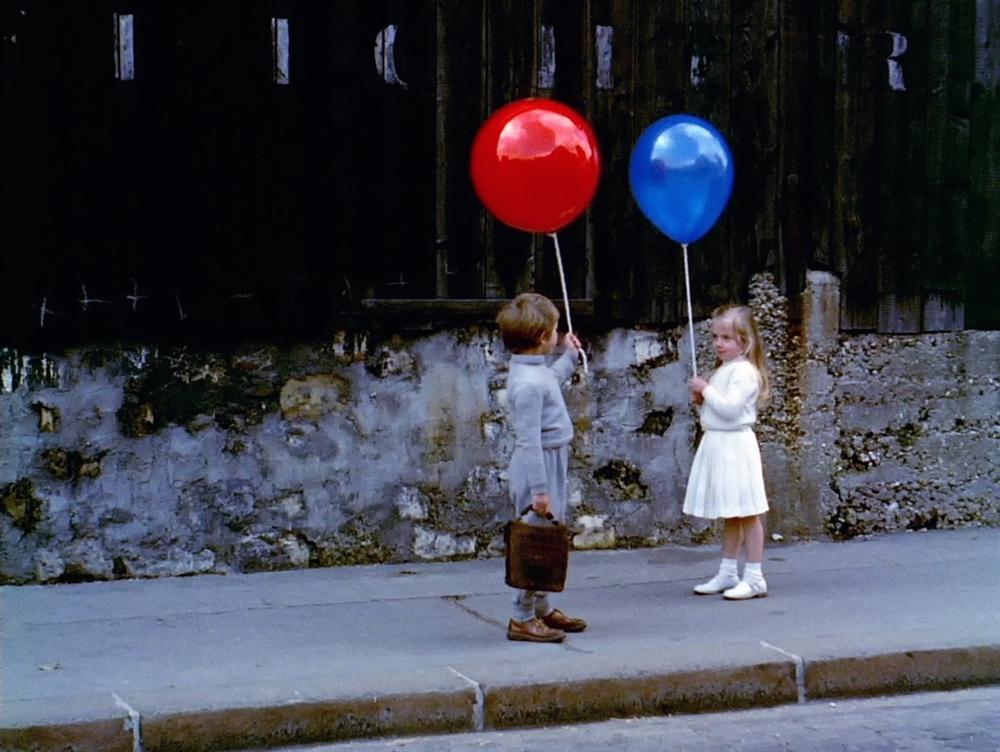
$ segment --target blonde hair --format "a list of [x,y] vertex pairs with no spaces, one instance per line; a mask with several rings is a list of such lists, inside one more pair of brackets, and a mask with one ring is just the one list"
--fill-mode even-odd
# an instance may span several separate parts
[[[731,326],[733,331],[743,348],[743,354],[747,359],[757,370],[761,379],[761,389],[756,401],[759,406],[765,404],[770,396],[770,381],[766,355],[752,310],[748,306],[733,304],[728,304],[716,308],[711,315],[712,322],[724,322]],[[722,364],[722,360],[716,359],[716,369]]]
[[548,332],[558,325],[560,314],[555,305],[546,296],[536,293],[523,293],[503,306],[496,318],[504,344],[512,352],[517,353],[534,348]]

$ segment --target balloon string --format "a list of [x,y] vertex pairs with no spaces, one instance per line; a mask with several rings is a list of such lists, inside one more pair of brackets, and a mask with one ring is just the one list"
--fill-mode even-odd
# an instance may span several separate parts
[[697,378],[696,350],[691,297],[688,261],[688,244],[682,243],[683,252],[684,266],[687,306],[689,322],[689,328],[691,344],[691,351],[693,376]]
[[[567,327],[570,334],[572,334],[573,330],[567,289],[561,256],[559,243],[557,233],[549,233],[554,242],[555,251],[566,315]],[[588,374],[588,362],[586,354],[582,348],[579,351],[582,359],[584,373]]]

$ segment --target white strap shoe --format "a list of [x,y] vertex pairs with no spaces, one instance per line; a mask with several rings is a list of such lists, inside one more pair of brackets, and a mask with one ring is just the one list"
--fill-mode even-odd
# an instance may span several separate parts
[[743,600],[767,596],[767,587],[765,579],[761,579],[751,581],[743,580],[734,586],[728,589],[723,592],[723,597],[730,600]]
[[694,587],[694,593],[701,595],[710,595],[722,593],[728,589],[732,588],[740,582],[736,575],[726,575],[719,573],[710,580]]

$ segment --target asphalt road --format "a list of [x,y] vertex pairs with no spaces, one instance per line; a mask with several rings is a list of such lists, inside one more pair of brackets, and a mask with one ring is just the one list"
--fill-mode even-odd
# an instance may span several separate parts
[[737,712],[614,720],[599,723],[494,732],[389,739],[311,747],[296,747],[293,752],[454,752],[502,750],[506,752],[575,752],[624,750],[631,752],[765,752],[787,750],[797,752],[944,752],[957,749],[966,752],[1000,752],[1000,686],[948,692],[916,694],[832,702],[822,701]]

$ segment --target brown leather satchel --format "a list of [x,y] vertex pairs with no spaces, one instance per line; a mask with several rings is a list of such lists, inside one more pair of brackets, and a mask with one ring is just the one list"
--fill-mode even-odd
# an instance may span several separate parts
[[570,534],[568,528],[554,519],[550,512],[547,517],[551,525],[531,525],[521,520],[531,509],[530,505],[522,511],[520,517],[507,523],[504,535],[506,546],[506,584],[518,589],[551,592],[559,592],[564,589],[568,565]]

